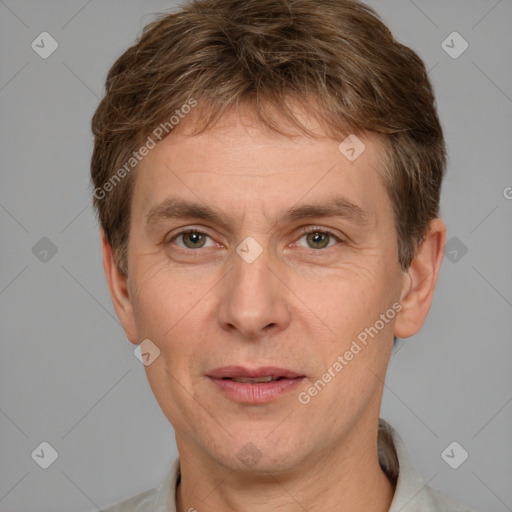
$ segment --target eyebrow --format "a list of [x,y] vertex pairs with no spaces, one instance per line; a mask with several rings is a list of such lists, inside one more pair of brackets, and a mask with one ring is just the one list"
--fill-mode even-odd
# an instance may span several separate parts
[[[321,217],[342,218],[361,226],[367,226],[369,222],[369,214],[359,206],[344,197],[334,197],[325,202],[295,206],[285,212],[278,214],[279,224],[308,218]],[[189,218],[206,220],[226,227],[230,224],[228,215],[214,208],[197,202],[193,202],[171,196],[154,207],[146,215],[146,225],[152,225],[168,219],[178,219]]]
[[299,220],[303,218],[324,217],[334,217],[343,218],[355,224],[364,226],[369,224],[369,216],[366,211],[356,204],[343,197],[335,197],[325,203],[315,204],[307,204],[291,208],[291,209],[283,215],[283,220],[288,221]]

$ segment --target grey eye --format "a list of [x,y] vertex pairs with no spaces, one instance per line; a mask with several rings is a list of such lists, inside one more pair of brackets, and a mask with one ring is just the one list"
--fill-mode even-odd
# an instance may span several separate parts
[[[203,233],[195,231],[190,231],[181,233],[174,238],[178,246],[184,247],[188,249],[197,249],[205,247],[209,236]],[[181,243],[177,242],[181,239]]]
[[[334,244],[336,241],[336,237],[330,233],[325,231],[316,230],[305,234],[300,237],[299,241],[305,238],[307,246],[305,247],[313,249],[322,249]],[[304,246],[304,245],[299,243],[299,245]]]

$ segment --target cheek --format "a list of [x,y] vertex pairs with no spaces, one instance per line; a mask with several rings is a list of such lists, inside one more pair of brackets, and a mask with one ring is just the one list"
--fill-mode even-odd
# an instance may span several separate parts
[[214,285],[219,279],[194,278],[176,270],[171,271],[166,265],[153,265],[134,275],[140,285],[136,289],[133,302],[135,318],[140,339],[149,339],[160,349],[160,356],[152,365],[145,367],[148,378],[157,398],[163,394],[179,392],[180,384],[189,389],[193,388],[191,380],[197,373],[198,362],[205,352],[206,332],[211,332],[215,321],[215,308],[212,302],[215,291]]
[[179,430],[186,430],[187,426],[182,423],[184,417],[188,418],[193,424],[202,420],[195,401],[190,398],[194,385],[194,377],[197,373],[196,365],[204,338],[202,324],[197,314],[205,314],[205,304],[201,301],[209,287],[192,283],[180,276],[158,269],[153,268],[145,271],[138,276],[142,285],[138,287],[134,297],[134,309],[137,327],[141,339],[150,339],[161,353],[151,364],[145,367],[146,376],[155,397],[166,417]]
[[[332,276],[319,287],[307,285],[306,291],[307,303],[323,322],[316,322],[317,328],[313,327],[311,335],[316,347],[315,351],[321,355],[321,371],[326,370],[334,365],[340,355],[343,359],[343,370],[339,372],[331,389],[352,390],[350,394],[358,397],[377,384],[375,375],[384,375],[392,343],[393,329],[396,313],[393,307],[399,294],[392,286],[392,279],[382,267],[358,267],[353,266],[340,269],[336,276]],[[323,397],[328,400],[329,392]]]
[[162,341],[176,329],[180,323],[187,322],[208,289],[208,283],[201,279],[189,279],[177,270],[171,271],[168,266],[159,262],[145,266],[144,258],[140,258],[140,264],[133,273],[134,283],[132,298],[132,302],[138,330],[141,336],[152,337]]
[[339,268],[333,273],[324,276],[319,280],[302,279],[295,284],[297,289],[301,289],[305,304],[315,312],[335,334],[345,339],[347,335],[352,335],[366,326],[369,321],[375,321],[387,308],[387,302],[390,296],[389,290],[384,277],[379,269],[351,264]]

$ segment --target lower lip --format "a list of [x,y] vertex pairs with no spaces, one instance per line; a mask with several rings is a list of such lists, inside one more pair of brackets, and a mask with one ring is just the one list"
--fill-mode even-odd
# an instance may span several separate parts
[[214,385],[228,397],[233,400],[240,403],[260,404],[272,402],[289,392],[297,388],[304,379],[304,377],[289,379],[284,379],[263,383],[247,383],[239,382],[227,379],[210,378]]

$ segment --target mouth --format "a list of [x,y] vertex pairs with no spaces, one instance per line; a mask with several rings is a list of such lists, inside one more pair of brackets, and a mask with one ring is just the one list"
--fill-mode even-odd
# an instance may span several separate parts
[[249,377],[225,377],[222,379],[227,380],[231,380],[235,382],[250,383],[258,383],[273,382],[275,381],[284,379],[285,377],[266,376],[264,377],[255,377],[257,378]]
[[286,369],[274,367],[264,367],[252,369],[235,366],[218,368],[210,372],[207,376],[214,385],[216,389],[230,399],[239,403],[256,404],[268,403],[274,401],[295,389],[306,377],[293,371]]

